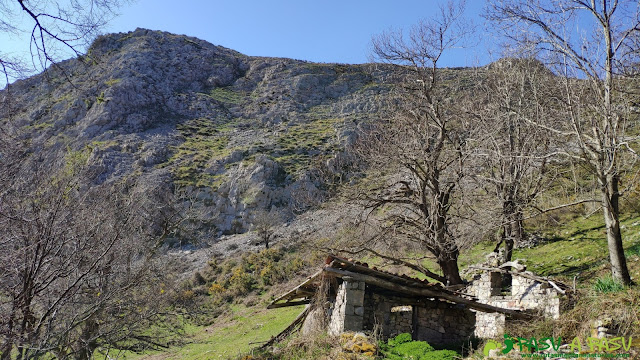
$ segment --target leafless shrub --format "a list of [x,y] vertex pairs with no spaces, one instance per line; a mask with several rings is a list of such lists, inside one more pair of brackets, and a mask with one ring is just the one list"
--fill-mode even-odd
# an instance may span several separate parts
[[68,57],[69,52],[79,56],[89,43],[98,35],[101,28],[115,15],[115,11],[123,1],[117,0],[81,0],[59,1],[11,1],[0,2],[0,33],[16,36],[28,36],[31,59],[31,65],[19,55],[0,52],[0,71],[4,76],[6,84],[13,80],[18,79],[36,70],[44,70],[50,65],[58,63],[60,57]]
[[[150,335],[148,331],[152,324],[163,323],[166,330],[180,326],[176,312],[167,312],[176,295],[170,264],[159,260],[155,251],[174,220],[157,216],[165,207],[159,202],[148,208],[135,183],[123,182],[116,184],[87,187],[91,175],[86,166],[87,153],[83,151],[69,151],[63,163],[59,164],[45,153],[32,154],[13,162],[0,161],[0,168],[13,167],[12,176],[2,179],[0,198],[0,241],[3,250],[0,254],[0,326],[0,359],[33,358],[49,355],[89,359],[96,350],[126,350],[139,351],[166,346],[168,340],[167,333]],[[164,232],[159,233],[149,226],[150,219],[162,219]]]

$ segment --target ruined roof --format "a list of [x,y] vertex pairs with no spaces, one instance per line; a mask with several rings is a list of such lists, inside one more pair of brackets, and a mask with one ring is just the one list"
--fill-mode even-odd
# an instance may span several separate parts
[[[473,309],[485,312],[498,312],[522,318],[522,313],[516,310],[505,309],[477,302],[475,298],[468,295],[443,288],[440,284],[434,283],[404,275],[400,275],[378,269],[374,267],[369,267],[368,264],[344,258],[334,255],[328,255],[324,267],[308,278],[302,283],[273,301],[267,308],[275,308],[305,304],[309,304],[327,276],[345,279],[351,278],[357,281],[363,281],[367,284],[391,291],[399,295],[421,299],[442,300],[465,305]],[[330,291],[329,286],[323,291]]]
[[[325,261],[325,266],[320,270],[309,277],[302,283],[273,301],[267,308],[273,308],[285,306],[291,306],[309,303],[312,297],[316,292],[321,282],[325,269],[336,269],[353,272],[366,275],[373,276],[407,286],[444,290],[441,285],[405,275],[396,274],[373,267],[369,267],[367,263],[356,261],[334,255],[328,255]],[[344,275],[336,274],[339,278]],[[280,301],[286,301],[281,304]]]
[[334,255],[329,255],[326,261],[327,266],[344,270],[352,271],[363,274],[369,275],[396,282],[399,284],[410,286],[424,287],[432,289],[436,288],[444,290],[440,283],[431,283],[425,279],[420,279],[402,274],[397,274],[382,270],[375,267],[371,267],[366,263],[355,261],[351,259],[342,258]]

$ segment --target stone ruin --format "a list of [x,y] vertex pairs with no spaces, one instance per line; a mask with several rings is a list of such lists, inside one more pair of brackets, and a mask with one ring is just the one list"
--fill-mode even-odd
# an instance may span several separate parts
[[459,343],[475,338],[494,338],[503,336],[506,323],[512,319],[529,319],[534,312],[555,319],[560,315],[561,301],[559,295],[564,292],[557,284],[527,272],[511,273],[511,289],[504,292],[502,275],[507,271],[497,268],[482,272],[467,288],[465,292],[456,291],[422,280],[371,268],[366,264],[334,256],[328,256],[325,267],[298,286],[271,303],[270,308],[312,303],[296,322],[305,331],[319,327],[333,336],[346,332],[375,332],[384,340],[401,333],[411,333],[414,340],[423,340],[433,344]]
[[[511,286],[504,287],[503,279],[505,272],[486,270],[476,277],[467,289],[467,293],[473,296],[483,303],[506,309],[511,309],[541,314],[548,318],[559,319],[562,303],[562,295],[567,292],[551,281],[537,277],[532,272],[517,272],[511,273]],[[505,331],[505,326],[508,319],[504,314],[476,312],[476,323],[474,335],[479,338],[491,338],[502,337]]]
[[430,343],[437,344],[451,343],[464,341],[470,337],[473,333],[475,321],[475,314],[464,307],[457,304],[435,299],[421,299],[401,293],[392,293],[382,288],[349,278],[343,280],[339,286],[335,300],[330,306],[327,312],[329,319],[327,332],[331,335],[338,335],[344,332],[356,332],[360,331],[371,332],[377,331],[382,338],[386,339],[402,333],[411,333],[414,339],[424,340]]

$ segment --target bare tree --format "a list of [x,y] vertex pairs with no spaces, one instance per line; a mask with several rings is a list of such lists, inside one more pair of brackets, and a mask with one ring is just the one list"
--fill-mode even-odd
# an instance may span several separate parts
[[447,50],[459,45],[467,31],[461,19],[464,3],[448,3],[434,19],[422,22],[411,30],[407,38],[400,32],[387,32],[373,39],[373,51],[377,59],[385,63],[396,65],[392,70],[393,84],[399,79],[401,85],[397,88],[388,116],[362,135],[358,151],[370,168],[370,177],[379,176],[379,182],[361,192],[358,197],[369,212],[378,211],[384,213],[386,221],[381,237],[403,238],[418,244],[421,250],[433,254],[443,274],[444,280],[449,285],[462,284],[457,262],[460,248],[452,223],[451,209],[456,202],[461,180],[465,174],[466,144],[469,134],[462,106],[462,97],[454,98],[455,81],[444,79],[446,71],[438,67],[438,60]]
[[279,210],[274,207],[269,211],[262,209],[255,211],[253,215],[253,219],[251,227],[257,234],[259,238],[259,242],[256,244],[264,244],[267,250],[274,234],[274,228],[283,221],[283,216]]
[[46,69],[49,65],[57,63],[60,55],[69,54],[81,55],[83,49],[92,41],[99,31],[115,15],[115,11],[124,0],[79,0],[57,1],[36,1],[10,0],[0,2],[0,33],[18,37],[29,35],[31,59],[31,65],[23,58],[8,53],[0,52],[0,69],[4,75],[6,83],[38,69]]
[[[89,359],[96,350],[128,349],[136,351],[167,346],[162,334],[150,334],[152,324],[176,325],[178,312],[168,310],[175,297],[168,264],[160,262],[154,251],[164,234],[151,231],[150,223],[160,217],[162,207],[158,202],[153,208],[144,205],[149,193],[127,183],[88,188],[86,180],[92,178],[85,165],[88,154],[82,151],[69,153],[60,171],[54,171],[59,165],[44,152],[23,157],[18,161],[5,161],[9,152],[3,147],[0,152],[0,170],[8,169],[14,175],[10,178],[2,177],[0,200],[0,244],[3,250],[0,254],[0,359],[28,359],[50,356],[61,358]],[[165,225],[159,229],[171,229]],[[21,143],[12,143],[13,148]],[[172,222],[176,219],[163,219]]]
[[563,126],[551,128],[555,133],[566,138],[565,155],[584,164],[597,181],[601,204],[606,226],[609,255],[614,279],[625,284],[631,283],[624,253],[620,225],[619,200],[624,191],[621,187],[621,181],[625,172],[633,169],[637,157],[632,145],[636,139],[628,135],[629,122],[634,116],[631,110],[637,96],[629,92],[633,79],[624,75],[630,65],[637,64],[638,52],[636,40],[640,31],[640,9],[636,1],[600,0],[567,0],[547,1],[541,0],[519,1],[506,0],[492,2],[488,17],[505,26],[509,37],[527,50],[535,52],[556,74],[561,76],[562,102],[566,121]]
[[534,124],[553,125],[554,114],[547,110],[553,98],[546,87],[553,74],[538,61],[530,58],[506,58],[492,64],[488,67],[482,87],[475,99],[477,108],[474,110],[480,130],[475,150],[475,157],[478,161],[477,166],[481,169],[475,176],[481,188],[485,190],[490,198],[485,205],[497,200],[499,209],[498,224],[501,229],[501,238],[495,250],[497,252],[500,245],[504,243],[504,262],[511,261],[514,245],[525,238],[524,223],[525,211],[549,185],[553,178],[549,160],[553,155],[552,147],[553,133]]

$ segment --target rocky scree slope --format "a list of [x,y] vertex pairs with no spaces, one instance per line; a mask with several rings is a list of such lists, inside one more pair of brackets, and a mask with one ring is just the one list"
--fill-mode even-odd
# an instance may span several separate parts
[[386,73],[383,66],[370,64],[358,65],[320,64],[281,58],[251,57],[195,38],[137,28],[134,32],[107,35],[97,38],[85,57],[67,60],[41,74],[14,83],[0,93],[6,104],[0,111],[0,122],[12,124],[24,138],[30,139],[35,151],[49,151],[60,159],[69,151],[88,151],[88,164],[98,175],[97,184],[129,177],[140,177],[152,187],[170,186],[185,189],[210,216],[211,236],[246,232],[249,228],[256,209],[281,209],[284,213],[301,212],[325,199],[327,182],[347,180],[348,172],[342,167],[348,157],[345,151],[354,140],[358,127],[374,119],[389,88],[381,82]]

